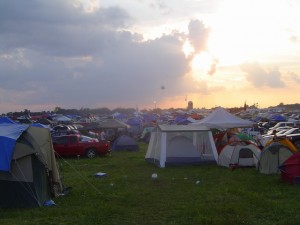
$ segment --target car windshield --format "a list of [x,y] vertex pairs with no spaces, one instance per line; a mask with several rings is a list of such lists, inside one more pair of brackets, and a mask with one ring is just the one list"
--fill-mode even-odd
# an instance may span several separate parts
[[92,142],[96,140],[97,139],[86,136],[80,136],[79,141],[82,142]]
[[288,130],[283,134],[289,135],[288,134],[300,133],[299,132],[299,128],[293,128]]

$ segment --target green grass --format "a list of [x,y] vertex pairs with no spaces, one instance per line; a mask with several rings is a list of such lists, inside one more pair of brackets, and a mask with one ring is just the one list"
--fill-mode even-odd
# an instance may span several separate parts
[[[300,187],[289,185],[281,182],[279,175],[263,175],[253,168],[231,170],[213,165],[208,166],[175,166],[162,169],[144,161],[147,145],[141,143],[141,150],[137,152],[114,152],[109,156],[92,159],[71,159],[59,160],[60,168],[63,179],[64,185],[72,187],[69,194],[53,199],[57,206],[28,209],[0,209],[0,224],[7,225],[86,225],[100,224],[107,225],[192,225],[204,224],[271,225],[285,225],[300,224]],[[93,177],[96,172],[105,172],[109,176],[100,178]],[[153,172],[158,174],[158,180],[150,179]],[[200,184],[195,183],[200,180]]]

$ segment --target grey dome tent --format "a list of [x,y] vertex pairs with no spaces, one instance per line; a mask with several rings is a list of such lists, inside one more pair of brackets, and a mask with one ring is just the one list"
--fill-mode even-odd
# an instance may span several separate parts
[[278,142],[274,142],[269,145],[269,146],[265,147],[261,153],[259,163],[258,169],[260,173],[265,174],[275,174],[280,173],[280,171],[279,166],[283,164],[290,156],[294,154],[291,149],[290,149],[286,146]]
[[0,207],[36,207],[41,206],[47,201],[54,197],[57,197],[62,191],[62,185],[56,163],[52,141],[49,129],[19,124],[0,124]]
[[121,136],[117,138],[114,142],[112,146],[112,150],[114,151],[125,150],[130,150],[135,151],[139,150],[139,146],[136,140],[129,136],[125,135],[121,135]]
[[218,165],[226,167],[236,166],[245,167],[255,167],[257,168],[261,152],[259,148],[253,144],[247,144],[243,142],[238,142],[234,144],[228,144],[224,146],[219,155],[218,160]]

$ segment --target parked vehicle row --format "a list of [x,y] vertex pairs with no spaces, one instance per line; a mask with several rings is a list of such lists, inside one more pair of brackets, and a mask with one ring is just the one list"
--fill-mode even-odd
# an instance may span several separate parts
[[[295,145],[297,149],[300,149],[300,128],[298,127],[283,127],[281,128],[277,128],[275,133],[276,133],[277,138],[287,138]],[[274,130],[270,130],[267,134],[263,135],[263,140],[264,144],[274,137]]]

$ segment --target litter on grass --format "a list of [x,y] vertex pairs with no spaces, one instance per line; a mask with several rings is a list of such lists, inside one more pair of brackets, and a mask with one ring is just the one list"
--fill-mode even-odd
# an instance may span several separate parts
[[157,179],[158,177],[159,176],[155,173],[153,173],[151,177],[153,179]]
[[105,177],[107,176],[107,173],[99,172],[93,175],[98,178]]
[[49,200],[45,202],[44,205],[45,206],[56,206],[55,202],[53,200]]

